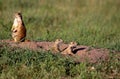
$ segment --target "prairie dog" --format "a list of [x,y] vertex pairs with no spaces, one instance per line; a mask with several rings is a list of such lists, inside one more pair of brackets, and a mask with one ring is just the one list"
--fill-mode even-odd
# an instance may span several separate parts
[[75,42],[70,42],[70,43],[67,48],[63,51],[60,53],[66,55],[68,54],[69,55],[74,55],[73,50],[77,45],[77,43]]
[[19,11],[18,13],[15,13],[14,17],[14,21],[11,29],[12,33],[12,38],[13,38],[15,42],[24,42],[25,41],[26,33],[26,29],[24,23],[22,19],[22,15]]
[[52,50],[56,52],[60,52],[62,51],[58,48],[61,47],[59,45],[64,42],[63,41],[62,39],[56,39],[56,41],[55,41],[53,46],[52,49]]

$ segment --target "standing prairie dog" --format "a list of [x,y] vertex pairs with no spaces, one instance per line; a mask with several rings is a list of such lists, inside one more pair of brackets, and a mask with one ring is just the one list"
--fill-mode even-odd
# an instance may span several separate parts
[[57,52],[61,52],[60,47],[59,45],[64,42],[63,41],[62,39],[56,39],[56,41],[55,41],[53,46],[52,49],[53,51]]
[[15,42],[24,42],[25,41],[26,33],[26,29],[24,23],[22,19],[22,14],[18,12],[19,13],[15,13],[14,17],[14,21],[11,29],[12,33],[12,38],[13,38]]
[[69,54],[67,55],[74,55],[73,51],[73,47],[74,49],[77,45],[77,43],[75,42],[70,42],[70,43],[67,48],[63,51],[62,50],[61,54],[65,55]]

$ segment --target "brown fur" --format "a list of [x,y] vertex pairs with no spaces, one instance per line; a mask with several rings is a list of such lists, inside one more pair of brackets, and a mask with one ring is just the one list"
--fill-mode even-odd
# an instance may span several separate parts
[[60,44],[64,41],[61,39],[56,39],[56,41],[55,41],[53,46],[52,49],[53,51],[57,52],[61,52],[61,50],[59,48]]
[[13,25],[11,29],[12,33],[12,38],[13,38],[15,42],[21,42],[25,41],[26,33],[26,29],[24,23],[22,19],[22,14],[20,13],[15,13],[14,17],[15,15],[15,17]]
[[77,45],[77,43],[75,42],[70,42],[69,46],[63,51],[61,53],[65,55],[67,54],[70,55],[74,55],[73,50]]

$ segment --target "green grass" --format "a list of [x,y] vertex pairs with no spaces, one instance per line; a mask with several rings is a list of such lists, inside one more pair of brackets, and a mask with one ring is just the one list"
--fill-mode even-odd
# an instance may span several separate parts
[[[11,36],[11,32],[10,30],[12,26],[13,22],[13,14],[18,11],[21,11],[23,15],[23,19],[25,23],[27,30],[27,39],[38,41],[53,41],[58,38],[62,39],[67,43],[71,41],[76,41],[78,44],[90,46],[103,48],[107,48],[111,50],[120,51],[120,7],[120,1],[118,0],[30,0],[0,0],[0,40],[5,39],[12,39]],[[49,78],[54,79],[64,78],[71,79],[100,79],[109,78],[115,72],[120,73],[119,70],[120,71],[119,67],[120,65],[117,59],[116,60],[116,55],[110,56],[112,57],[109,62],[104,62],[97,64],[90,64],[86,63],[76,64],[72,61],[64,58],[61,59],[61,56],[57,55],[53,55],[49,53],[51,52],[46,53],[42,52],[35,52],[28,50],[16,49],[5,47],[1,48],[0,49],[0,75],[1,79],[7,79],[7,78],[11,79],[15,78],[16,79],[26,79],[30,78],[34,79],[41,78],[45,79]],[[90,72],[89,67],[91,67],[94,66],[96,70],[91,71]],[[119,76],[115,75],[115,78],[118,78],[120,75]]]
[[80,44],[85,45],[97,47],[108,48],[112,50],[120,51],[120,29],[119,31],[120,23],[120,4],[119,6],[120,2],[119,0],[112,1],[114,0],[108,0],[102,1],[94,0],[90,1],[86,0],[73,0],[75,1],[69,0],[64,0],[39,0],[31,1],[27,0],[23,1],[24,0],[18,1],[13,0],[7,1],[5,0],[5,3],[4,1],[0,1],[0,31],[0,39],[7,39],[11,38],[11,34],[10,30],[12,26],[13,20],[13,14],[18,11],[21,11],[23,15],[23,17],[27,30],[27,39],[41,41],[53,41],[57,38],[61,38],[66,41],[64,42],[76,41]]
[[[118,57],[119,57],[118,55],[114,54],[111,55],[113,56],[110,56],[109,60],[105,62],[101,62],[93,64],[91,63],[86,62],[76,63],[73,61],[71,57],[64,57],[59,54],[57,54],[55,55],[50,52],[44,52],[40,51],[38,52],[27,50],[23,50],[19,48],[12,48],[5,45],[2,48],[1,46],[0,55],[0,79],[59,79],[63,78],[68,79],[105,79],[112,78],[116,79],[120,78],[120,65]],[[94,69],[90,69],[93,67],[94,67]]]

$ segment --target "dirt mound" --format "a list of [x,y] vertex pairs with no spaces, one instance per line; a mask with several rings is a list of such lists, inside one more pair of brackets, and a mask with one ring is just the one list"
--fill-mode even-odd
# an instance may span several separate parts
[[[72,56],[76,59],[74,60],[79,62],[83,61],[85,61],[88,60],[86,61],[94,63],[100,61],[104,61],[108,59],[109,57],[109,51],[106,49],[99,49],[91,47],[80,45],[76,45],[78,46],[74,49],[73,53],[74,51],[74,56]],[[54,42],[45,42],[33,41],[29,41],[18,43],[13,42],[15,41],[9,40],[0,40],[0,42],[7,43],[7,45],[11,46],[12,47],[18,47],[24,49],[28,49],[36,51],[42,50],[49,51],[52,47],[54,44]],[[65,49],[66,47],[67,49],[68,44],[61,44],[60,47],[61,50]],[[52,51],[53,53],[55,52],[53,51]]]

